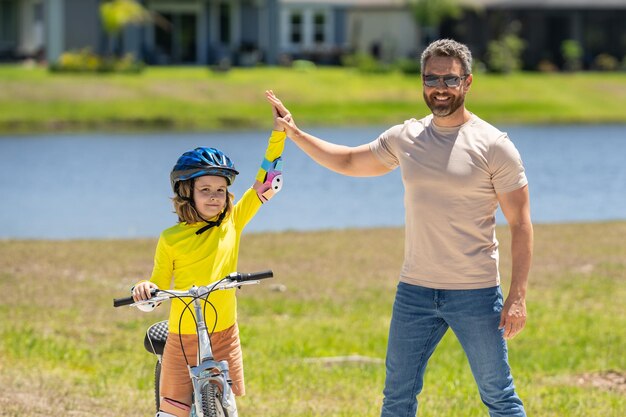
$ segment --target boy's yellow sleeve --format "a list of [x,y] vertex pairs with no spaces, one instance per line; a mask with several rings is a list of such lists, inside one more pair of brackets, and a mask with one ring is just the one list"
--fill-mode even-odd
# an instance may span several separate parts
[[265,153],[264,159],[258,172],[256,178],[257,182],[263,183],[267,180],[267,172],[272,168],[272,164],[282,155],[284,148],[286,136],[286,132],[276,131],[272,131],[271,135],[268,141],[268,146]]

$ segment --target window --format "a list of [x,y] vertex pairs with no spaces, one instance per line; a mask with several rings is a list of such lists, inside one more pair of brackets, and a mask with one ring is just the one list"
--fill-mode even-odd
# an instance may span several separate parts
[[161,16],[170,23],[170,27],[166,30],[160,25],[156,26],[155,35],[155,45],[158,53],[157,60],[157,64],[192,63],[197,60],[197,45],[196,41],[197,31],[197,16],[192,13],[162,12]]
[[231,6],[227,3],[220,3],[219,8],[219,39],[221,43],[226,45],[230,44],[231,40]]
[[35,3],[33,6],[33,10],[34,22],[43,22],[44,20],[44,16],[43,3]]
[[310,7],[300,7],[286,10],[282,17],[281,40],[285,47],[289,48],[292,52],[309,50],[314,49],[320,49],[328,45],[333,37],[333,22],[331,10],[327,8],[318,6],[312,6]]
[[0,0],[0,42],[4,41],[12,43],[17,41],[17,29],[16,25],[17,19],[17,6],[15,1],[11,0]]
[[314,42],[316,44],[321,44],[326,41],[325,37],[326,19],[325,13],[317,12],[314,16],[314,28],[313,26]]
[[301,44],[303,40],[303,17],[302,13],[298,12],[294,12],[290,17],[289,27],[290,29],[290,42],[293,44]]

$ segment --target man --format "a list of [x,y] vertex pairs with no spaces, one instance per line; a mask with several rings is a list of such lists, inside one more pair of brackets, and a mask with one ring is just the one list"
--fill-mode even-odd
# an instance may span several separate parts
[[[467,356],[482,399],[492,416],[526,416],[522,402],[515,391],[508,361],[506,339],[512,338],[523,329],[526,319],[525,297],[532,253],[533,230],[531,225],[527,180],[519,154],[507,136],[466,109],[464,99],[473,81],[471,53],[465,45],[448,39],[432,42],[421,56],[424,101],[433,113],[420,120],[411,119],[384,132],[373,142],[355,147],[341,146],[324,141],[300,130],[282,102],[269,90],[266,95],[290,138],[315,161],[336,172],[352,176],[382,175],[399,166],[404,184],[406,217],[405,257],[394,303],[387,352],[385,386],[381,417],[404,417],[417,415],[417,395],[421,392],[426,364],[447,329],[452,328]],[[498,265],[498,242],[495,236],[495,213],[499,203],[510,227],[512,264],[510,292],[503,304]]]

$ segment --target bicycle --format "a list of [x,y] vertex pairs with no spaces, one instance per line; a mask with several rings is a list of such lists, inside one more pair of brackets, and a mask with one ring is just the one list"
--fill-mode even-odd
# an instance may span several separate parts
[[[218,281],[207,286],[193,287],[186,291],[168,290],[152,290],[150,299],[138,302],[133,301],[132,296],[112,300],[114,307],[129,306],[138,306],[151,303],[157,304],[172,298],[192,298],[185,302],[187,310],[192,303],[195,311],[198,343],[197,366],[188,366],[193,388],[193,393],[190,417],[238,417],[235,399],[230,386],[229,367],[226,361],[215,361],[211,348],[210,335],[204,319],[203,309],[200,300],[204,300],[205,304],[210,304],[208,297],[212,291],[239,288],[244,285],[258,284],[261,279],[273,277],[273,272],[270,270],[252,273],[240,273],[234,272]],[[155,403],[158,414],[160,403],[159,387],[161,363],[164,347],[167,339],[168,329],[168,321],[162,321],[154,324],[147,330],[144,345],[147,350],[157,356],[157,362],[155,366]]]

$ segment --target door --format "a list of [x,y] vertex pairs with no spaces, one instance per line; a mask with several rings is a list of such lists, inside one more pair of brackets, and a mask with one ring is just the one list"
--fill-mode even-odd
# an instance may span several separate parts
[[197,63],[197,15],[193,13],[173,12],[160,13],[163,18],[170,25],[160,25],[156,26],[155,35],[156,59],[157,64],[165,65],[170,64],[193,64]]
[[0,0],[0,59],[4,56],[10,57],[16,53],[17,41],[17,25],[18,21],[17,8],[17,0]]
[[570,19],[564,15],[557,16],[551,16],[547,18],[548,36],[548,42],[549,54],[552,61],[558,68],[563,68],[564,60],[561,49],[563,41],[571,38],[570,27]]

